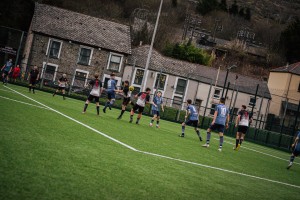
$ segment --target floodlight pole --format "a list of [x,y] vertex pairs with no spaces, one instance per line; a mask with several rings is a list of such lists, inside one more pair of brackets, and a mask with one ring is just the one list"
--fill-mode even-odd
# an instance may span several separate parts
[[163,2],[163,0],[161,0],[159,9],[157,17],[156,22],[153,33],[151,43],[149,50],[147,59],[143,77],[141,87],[142,91],[144,91],[146,86],[146,82],[148,75],[149,71],[148,71],[150,60],[152,53],[153,46],[158,25],[160,15]]

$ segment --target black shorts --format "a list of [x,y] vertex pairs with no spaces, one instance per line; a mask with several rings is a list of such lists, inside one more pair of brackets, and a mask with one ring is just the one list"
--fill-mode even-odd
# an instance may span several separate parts
[[88,97],[88,101],[90,102],[94,101],[92,100],[95,99],[95,102],[98,103],[99,101],[100,96],[99,98],[99,96],[95,96],[90,94]]
[[241,133],[246,134],[248,129],[248,126],[238,126],[238,132]]
[[211,131],[212,130],[217,131],[220,133],[220,132],[223,133],[224,133],[225,129],[225,126],[220,124],[216,124],[216,123],[210,126]]
[[128,105],[130,101],[130,97],[124,97],[123,100],[122,105],[127,106]]
[[198,127],[198,120],[189,120],[184,123],[187,125],[188,125],[192,126],[196,128]]
[[158,118],[160,115],[160,111],[154,110],[152,110],[152,114],[157,116]]
[[138,111],[139,115],[140,114],[144,111],[144,107],[140,106],[137,104],[135,104],[133,108],[132,107],[133,111],[139,110]]
[[57,89],[61,91],[66,89],[64,88],[66,87],[61,87],[59,85]]
[[34,85],[35,85],[37,81],[36,82],[36,78],[30,78],[30,80],[29,84]]
[[3,71],[3,73],[5,77],[9,75],[9,71]]

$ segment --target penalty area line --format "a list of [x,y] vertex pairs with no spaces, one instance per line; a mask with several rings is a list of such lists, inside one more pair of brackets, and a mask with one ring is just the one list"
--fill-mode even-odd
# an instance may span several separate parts
[[198,163],[179,159],[166,156],[149,152],[138,150],[133,147],[126,144],[101,132],[77,120],[54,109],[44,104],[25,95],[12,89],[7,87],[9,89],[24,97],[29,99],[43,106],[44,106],[50,110],[67,118],[101,135],[135,152],[153,156],[167,159],[189,164],[203,167],[220,171],[243,176],[265,181],[273,183],[275,183],[300,189],[300,186],[274,180],[256,176],[251,175],[233,171],[221,168],[211,166]]
[[49,110],[48,108],[36,105],[28,103],[21,101],[20,101],[6,97],[2,96],[0,96],[0,98],[1,98],[12,101],[27,105],[39,108]]

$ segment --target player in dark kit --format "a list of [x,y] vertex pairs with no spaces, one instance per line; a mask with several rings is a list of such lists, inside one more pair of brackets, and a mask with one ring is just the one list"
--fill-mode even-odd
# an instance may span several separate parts
[[202,136],[201,138],[200,133],[198,127],[198,118],[199,116],[197,111],[195,107],[196,106],[190,105],[192,104],[192,100],[190,99],[187,100],[187,105],[185,118],[185,122],[182,123],[182,134],[178,136],[183,137],[185,136],[185,126],[187,125],[191,125],[193,126],[200,141],[202,141]]
[[246,110],[246,106],[244,105],[242,105],[241,110],[240,110],[236,119],[236,122],[235,127],[238,127],[238,130],[236,134],[236,145],[234,148],[234,150],[238,151],[243,141],[249,127],[249,125],[252,121],[252,117],[251,119],[249,112]]
[[63,96],[64,101],[65,99],[65,89],[68,83],[68,79],[66,78],[66,74],[61,75],[63,76],[58,80],[58,89],[54,92],[53,97],[55,96],[58,91],[61,91]]
[[82,113],[85,113],[89,103],[95,99],[96,105],[97,115],[99,115],[99,110],[100,106],[99,103],[99,99],[103,90],[102,84],[99,79],[99,74],[97,73],[94,75],[95,79],[90,81],[88,84],[90,86],[92,86],[92,89],[88,97],[88,98],[85,103],[84,109]]
[[[150,95],[151,89],[147,87],[145,92],[140,92],[139,94],[135,95],[135,98],[138,98],[137,102],[131,110],[130,117],[130,121],[128,122],[132,123],[133,119],[134,112],[137,110],[138,110],[138,115],[137,119],[136,124],[139,124],[139,122],[141,118],[143,110],[144,110],[145,104],[149,103],[150,97],[149,93]],[[155,106],[154,103],[153,105]]]
[[34,70],[33,68],[30,72],[27,80],[29,80],[29,91],[30,93],[32,89],[33,93],[34,95],[35,93],[35,87],[36,83],[39,79],[39,72],[37,66],[34,66]]
[[295,157],[297,157],[300,153],[300,145],[299,141],[300,135],[300,130],[298,130],[296,136],[297,134],[297,136],[293,144],[292,143],[292,147],[293,151],[291,156],[290,159],[289,166],[288,164],[287,169],[290,169],[293,164]]
[[129,86],[129,81],[126,80],[124,83],[124,87],[119,90],[119,92],[123,92],[123,96],[124,96],[122,104],[122,109],[120,114],[118,118],[116,119],[121,119],[126,109],[126,107],[131,101],[131,97],[132,91],[130,91]]

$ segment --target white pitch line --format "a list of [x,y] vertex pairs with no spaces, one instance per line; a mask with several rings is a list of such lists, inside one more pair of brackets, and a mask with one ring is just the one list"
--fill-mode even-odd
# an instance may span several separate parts
[[[266,153],[253,149],[243,146],[242,149],[245,149],[256,152],[257,153],[258,153],[272,157],[278,159],[286,161],[290,161],[289,160],[278,157],[270,154]],[[230,142],[224,141],[226,143],[234,145],[234,144]],[[300,165],[300,163],[294,162],[294,164]],[[214,138],[216,140],[220,140],[218,138]]]
[[46,105],[23,94],[10,88],[6,86],[3,87],[5,87],[24,97],[33,101],[47,108],[52,111],[57,113],[83,126],[101,135],[119,144],[125,147],[134,151],[138,151],[136,149],[124,143],[101,132],[81,122],[60,112]]
[[137,152],[145,154],[163,158],[180,162],[194,165],[212,169],[229,173],[257,179],[279,184],[288,186],[300,189],[300,186],[274,180],[260,177],[242,173],[229,170],[221,168],[211,166],[198,163],[179,159],[166,156],[149,152],[138,150],[133,147],[126,144],[101,132],[77,120],[54,109],[48,106],[44,105],[44,104],[25,95],[12,89],[7,87],[9,89],[20,95],[25,97],[55,112],[89,129],[113,141],[135,152]]
[[21,101],[20,101],[6,97],[2,96],[0,96],[0,98],[1,98],[12,101],[27,105],[40,108],[43,109],[49,110],[48,109],[48,108],[36,105],[28,103]]

